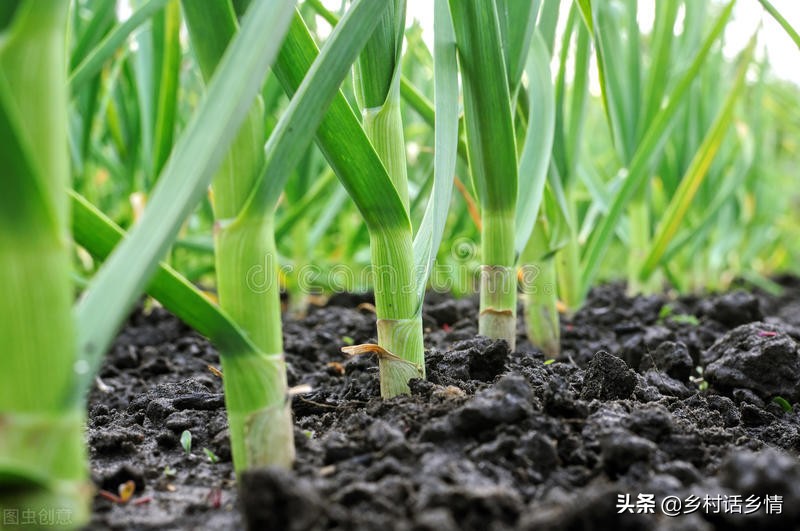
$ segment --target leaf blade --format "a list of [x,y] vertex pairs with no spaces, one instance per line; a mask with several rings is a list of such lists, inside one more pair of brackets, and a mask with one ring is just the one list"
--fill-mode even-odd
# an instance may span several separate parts
[[531,101],[527,131],[519,166],[519,193],[517,202],[516,219],[515,252],[520,257],[530,237],[540,209],[549,167],[555,129],[555,102],[549,67],[549,53],[546,43],[538,31],[535,30],[526,68],[529,80],[529,97]]
[[[203,195],[259,88],[268,68],[278,51],[280,43],[293,11],[293,2],[262,2],[253,3],[244,20],[241,30],[230,46],[197,113],[187,127],[165,167],[140,222],[125,241],[109,258],[92,281],[77,305],[78,353],[88,366],[87,374],[92,374],[99,365],[102,355],[133,302],[158,266],[158,261],[166,251],[184,219]],[[272,31],[266,31],[260,25],[263,20],[273,21]]]
[[701,68],[713,45],[722,33],[732,13],[736,0],[732,0],[724,9],[704,41],[702,48],[696,53],[691,64],[674,89],[668,102],[658,113],[645,134],[632,159],[627,176],[616,195],[609,211],[594,232],[584,253],[581,281],[581,291],[585,294],[598,271],[601,259],[610,242],[624,209],[635,192],[642,184],[648,174],[647,169],[652,158],[664,141],[678,111],[682,97],[689,89]]
[[744,53],[734,83],[722,107],[698,149],[670,202],[664,214],[640,270],[640,278],[645,279],[654,272],[659,262],[681,225],[694,198],[708,173],[709,168],[722,144],[725,135],[734,117],[735,105],[744,89],[747,69],[751,61],[756,42],[754,35]]
[[442,240],[452,193],[458,148],[458,86],[455,37],[448,7],[445,0],[435,0],[435,40],[434,44],[435,122],[434,176],[433,187],[421,224],[413,242],[413,247],[417,278],[417,292],[420,308],[436,254]]

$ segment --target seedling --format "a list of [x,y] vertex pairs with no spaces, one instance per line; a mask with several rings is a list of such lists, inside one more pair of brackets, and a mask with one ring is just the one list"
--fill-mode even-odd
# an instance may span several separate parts
[[[467,149],[472,183],[481,206],[481,271],[479,333],[492,338],[505,339],[513,350],[516,341],[517,259],[527,244],[541,201],[553,132],[552,89],[547,72],[549,59],[544,41],[535,33],[538,4],[531,2],[504,3],[504,9],[498,9],[494,2],[450,0],[462,79]],[[530,78],[530,105],[544,119],[528,128],[526,145],[518,164],[513,110],[525,70]],[[546,80],[540,86],[535,82],[540,79]]]
[[213,451],[208,448],[203,448],[203,450],[205,454],[211,463],[214,464],[218,463],[220,459],[219,458]]
[[122,484],[118,487],[119,497],[122,503],[127,503],[132,497],[136,489],[135,481],[129,480]]
[[[400,58],[405,2],[393,0],[380,3],[387,8],[383,17],[375,19],[380,29],[370,39],[359,61],[358,101],[365,113],[365,124],[360,124],[342,93],[336,95],[317,132],[317,143],[363,217],[369,236],[374,279],[378,341],[382,351],[392,355],[379,357],[382,396],[389,397],[409,392],[408,380],[425,376],[422,318],[422,301],[435,256],[443,234],[452,187],[456,153],[458,125],[458,99],[454,41],[449,11],[444,0],[434,2],[437,29],[434,50],[434,72],[436,119],[436,148],[432,191],[417,233],[413,234],[410,219],[405,155],[399,109]],[[288,95],[297,90],[318,52],[313,37],[300,20],[290,29],[290,38],[296,39],[297,47],[280,55],[274,71]]]
[[[298,82],[292,91],[292,100],[283,119],[277,123],[264,149],[263,103],[259,99],[253,105],[224,166],[216,176],[212,187],[215,224],[214,232],[217,281],[221,306],[249,336],[259,351],[248,356],[230,356],[222,358],[234,463],[237,471],[250,467],[274,464],[288,467],[295,456],[282,343],[280,294],[274,215],[282,190],[292,170],[299,162],[324,116],[325,109],[386,7],[383,3],[357,0],[337,26],[308,76],[309,66],[298,72]],[[210,3],[182,2],[201,71],[206,80],[212,80],[236,31],[237,22],[230,4],[219,0]],[[294,46],[302,46],[307,31],[299,14],[295,13],[276,65],[277,72]],[[296,57],[291,66],[303,68]],[[257,283],[252,274],[260,271]]]
[[676,323],[683,324],[687,324],[693,326],[699,326],[700,322],[696,316],[689,314],[677,314],[670,317],[670,320]]
[[186,454],[191,454],[192,446],[192,433],[188,430],[184,430],[181,434],[180,439],[180,443]]
[[699,390],[704,392],[708,389],[709,385],[708,381],[704,377],[704,369],[700,366],[698,366],[694,369],[698,376],[690,376],[689,381],[697,385]]
[[98,495],[115,503],[120,504],[126,504],[131,500],[136,489],[135,481],[129,480],[118,486],[118,493],[115,494],[106,490],[99,490]]
[[689,314],[678,314],[674,313],[674,308],[668,304],[664,304],[659,312],[659,321],[663,321],[668,319],[673,322],[681,324],[686,324],[694,326],[698,326],[700,324],[699,320],[696,316]]
[[780,406],[785,412],[789,413],[793,412],[793,406],[784,398],[780,396],[777,396],[772,399],[772,401]]
[[674,309],[670,304],[666,304],[661,307],[661,308],[658,315],[659,319],[660,320],[664,320],[673,315],[674,311]]

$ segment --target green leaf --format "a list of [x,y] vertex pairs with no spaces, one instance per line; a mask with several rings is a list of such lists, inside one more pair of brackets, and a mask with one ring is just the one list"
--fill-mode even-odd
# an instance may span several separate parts
[[19,226],[19,231],[25,233],[35,219],[38,226],[47,227],[54,233],[58,233],[58,223],[54,214],[57,210],[52,194],[48,193],[48,183],[47,176],[39,166],[23,126],[23,119],[16,104],[13,100],[13,93],[4,74],[0,70],[0,148],[0,158],[3,162],[4,170],[7,174],[20,177],[0,179],[0,224],[5,227]]
[[686,227],[682,234],[674,238],[659,260],[662,266],[670,261],[687,245],[705,238],[715,225],[715,220],[723,209],[735,195],[746,183],[746,178],[753,171],[754,165],[755,149],[754,144],[753,133],[742,133],[738,147],[740,151],[742,160],[737,162],[731,172],[714,194],[714,199],[703,210],[702,216],[692,226]]
[[[401,76],[401,82],[400,87],[401,95],[408,105],[418,113],[429,126],[434,127],[435,123],[435,112],[433,103],[428,100],[409,80]],[[468,158],[466,144],[461,136],[459,136],[458,143],[458,156],[466,163]],[[463,127],[463,118],[459,116],[459,133]]]
[[540,5],[540,0],[495,0],[499,18],[510,91],[512,95],[516,93],[526,66],[531,41],[536,24],[536,20]]
[[772,401],[780,406],[785,412],[790,413],[793,411],[793,406],[784,398],[780,396],[777,396],[772,399]]
[[516,148],[510,102],[510,95],[502,50],[498,18],[494,3],[481,0],[449,0],[458,47],[459,64],[461,69],[465,119],[470,167],[476,191],[482,207],[491,212],[509,212],[513,214],[516,204],[518,182]]
[[328,228],[332,225],[336,218],[341,212],[348,199],[347,191],[340,186],[337,186],[334,193],[323,210],[316,219],[308,234],[308,244],[309,248],[316,248],[323,238]]
[[[177,233],[182,222],[204,194],[214,173],[224,156],[262,83],[267,70],[276,54],[293,11],[293,2],[262,1],[253,3],[244,20],[241,30],[232,42],[197,112],[178,141],[153,193],[141,221],[101,268],[77,305],[78,351],[91,373],[98,367],[103,354],[136,298],[141,292]],[[269,27],[264,27],[264,21],[270,21]]]
[[167,5],[164,16],[162,49],[153,50],[162,56],[161,65],[160,83],[157,89],[157,100],[153,153],[153,174],[159,174],[171,151],[176,127],[177,107],[181,54],[179,37],[180,23],[180,5],[178,0],[173,0]]
[[203,450],[205,454],[211,463],[214,464],[218,463],[220,459],[219,458],[213,451],[208,448],[203,448]]
[[[366,223],[371,229],[377,231],[401,227],[410,231],[410,221],[398,194],[348,102],[340,91],[334,98],[317,130],[316,143],[355,203]],[[299,14],[294,17],[286,40],[275,63],[273,70],[286,91],[291,95],[297,90],[319,52],[305,24]]]
[[408,105],[422,117],[428,125],[433,126],[435,119],[435,110],[433,105],[419,89],[413,85],[411,81],[404,77],[401,77],[401,83],[400,87],[401,95]]
[[237,31],[236,16],[230,1],[224,1],[204,2],[205,6],[193,0],[184,0],[183,7],[188,29],[192,37],[192,51],[197,59],[197,63],[205,80],[211,79],[231,40]]
[[640,277],[643,281],[652,274],[658,265],[659,261],[681,226],[694,198],[700,188],[734,118],[735,106],[744,89],[747,69],[750,65],[756,42],[755,34],[742,55],[740,65],[733,85],[720,112],[704,138],[662,217],[648,253],[641,267]]
[[563,168],[566,172],[564,176],[563,185],[565,189],[574,181],[583,144],[583,135],[589,98],[589,77],[591,46],[591,40],[589,32],[582,26],[576,23],[576,39],[574,77],[570,100],[567,98],[563,90],[561,96],[557,96],[557,101],[562,101],[561,105],[569,105],[569,111],[566,120],[566,129],[564,139],[565,160]]
[[[69,69],[74,69],[106,35],[109,29],[116,21],[116,0],[98,0],[93,3],[90,10],[91,18],[87,23],[83,23],[79,9],[73,9],[73,30],[76,41],[69,62]],[[12,4],[15,2],[4,2],[4,4]]]
[[457,156],[458,136],[458,85],[455,38],[449,10],[445,0],[435,0],[434,41],[435,123],[434,175],[433,188],[421,223],[413,242],[413,247],[417,276],[417,291],[420,308],[436,255],[442,240],[451,198]]
[[306,0],[306,4],[310,6],[319,15],[327,22],[332,26],[335,26],[338,22],[338,17],[324,6],[320,0]]
[[516,281],[515,222],[518,188],[518,174],[516,142],[509,89],[499,21],[495,3],[482,0],[449,0],[455,31],[461,77],[470,174],[481,205],[481,258],[483,269],[481,275],[479,333],[494,339],[505,339],[513,350],[515,343],[517,286]]
[[354,70],[356,94],[361,109],[372,109],[384,106],[391,88],[396,83],[395,78],[399,74],[401,53],[405,24],[406,0],[384,0],[386,7],[376,21],[377,25],[365,45]]
[[680,324],[687,324],[693,326],[698,326],[700,323],[699,319],[695,316],[690,314],[677,314],[671,316],[670,319],[673,322]]
[[[0,180],[0,274],[6,295],[0,304],[0,337],[3,343],[3,370],[0,376],[0,409],[11,422],[15,413],[30,414],[20,426],[9,425],[0,430],[0,444],[8,453],[1,451],[3,463],[23,463],[16,451],[39,448],[43,453],[41,462],[34,462],[33,468],[48,469],[52,479],[58,477],[58,464],[48,460],[46,432],[17,448],[15,440],[22,442],[32,435],[22,425],[40,422],[46,416],[64,414],[78,404],[63,400],[73,381],[72,367],[75,361],[71,312],[70,251],[68,241],[68,205],[63,190],[69,185],[65,80],[65,33],[68,5],[64,0],[57,2],[21,2],[8,25],[0,36],[0,159],[3,168]],[[71,456],[64,466],[83,466]],[[72,433],[64,436],[73,444]]]
[[[241,353],[252,352],[257,350],[244,333],[217,305],[213,303],[195,287],[172,268],[162,262],[147,287],[147,293],[157,300],[168,310],[182,320],[186,324],[211,340],[220,351],[221,356],[235,355]],[[84,248],[97,259],[104,261],[127,234],[77,192],[69,191],[72,204],[72,232],[76,243]]]
[[[304,77],[285,112],[276,126],[265,148],[267,161],[251,195],[240,217],[259,216],[268,210],[273,210],[292,170],[305,152],[315,132],[326,117],[326,111],[338,93],[338,89],[351,67],[387,4],[377,0],[356,0],[341,20]],[[294,23],[284,49],[294,42]]]
[[275,237],[277,242],[281,242],[285,238],[289,236],[293,227],[315,206],[326,200],[330,195],[333,183],[335,183],[335,174],[329,169],[319,176],[302,197],[283,213],[275,230]]
[[554,52],[556,32],[561,4],[561,0],[543,0],[540,10],[537,25],[537,29],[547,45],[551,58]]
[[125,41],[130,34],[166,5],[169,0],[150,0],[133,13],[130,18],[118,26],[104,38],[102,42],[70,73],[69,80],[70,89],[74,93],[101,70],[104,64],[119,48]]
[[800,48],[800,35],[797,30],[793,27],[791,25],[772,4],[769,0],[759,0],[759,1],[767,12],[779,23],[796,45]]
[[683,103],[684,96],[688,91],[701,69],[714,44],[721,35],[732,13],[736,0],[732,0],[725,8],[716,21],[699,51],[695,54],[692,63],[671,92],[668,102],[658,113],[639,144],[628,169],[628,173],[620,189],[615,196],[612,206],[595,231],[584,253],[581,284],[583,293],[586,293],[598,270],[605,251],[609,244],[623,212],[629,201],[647,178],[650,163],[660,150]]
[[545,41],[536,30],[526,68],[529,82],[528,92],[531,103],[529,110],[528,126],[519,166],[519,192],[516,210],[515,252],[520,256],[531,236],[532,230],[540,209],[549,167],[555,127],[555,103],[550,71],[549,55]]
[[[434,197],[429,198],[428,205],[421,224],[414,241],[414,252],[418,273],[418,286],[424,289],[430,274],[430,266],[441,241],[441,235],[436,243],[430,236],[444,229],[438,228],[441,218],[446,219],[447,210],[434,207],[438,205],[450,203],[445,200],[444,184],[439,190],[434,186]],[[403,98],[431,127],[435,127],[436,117],[434,106],[409,80],[400,75],[400,93]],[[322,16],[332,24],[338,23],[338,17],[323,7],[318,1],[313,1],[311,6]],[[467,156],[466,145],[458,135],[458,124],[457,127],[457,152],[466,161]],[[436,154],[440,151],[439,145],[443,146],[447,145],[446,137],[450,128],[446,128],[441,132],[443,141],[440,145],[437,139]],[[447,31],[435,30],[435,45],[440,40],[444,42]],[[435,155],[434,164],[445,161],[446,157]],[[445,81],[441,80],[444,86],[438,91],[451,91],[453,87],[447,87]],[[449,67],[442,66],[439,73],[444,73]],[[438,173],[444,176],[447,172],[443,167]],[[453,100],[458,101],[457,85]],[[453,103],[449,101],[445,103],[449,109]],[[451,184],[447,186],[447,194],[451,192]],[[433,210],[435,215],[428,214],[428,210]],[[435,180],[436,183],[442,183],[442,180]],[[438,79],[435,72],[435,84]],[[458,110],[456,106],[456,114],[458,120]],[[445,63],[444,57],[439,60]],[[432,250],[429,256],[427,249]],[[449,178],[443,178],[451,183]],[[452,21],[448,24],[452,28]],[[434,175],[438,175],[435,169]]]
[[[575,180],[582,142],[583,125],[585,121],[589,91],[589,71],[591,44],[589,32],[578,20],[579,12],[574,4],[570,11],[562,37],[558,71],[555,88],[556,118],[552,157],[555,163],[556,175],[551,175],[550,179],[559,178],[564,189],[569,189]],[[572,75],[573,81],[571,90],[567,91],[568,65],[574,64]],[[574,61],[571,53],[573,37],[575,41],[574,54]]]
[[188,430],[184,430],[181,434],[180,438],[180,442],[183,449],[184,449],[185,453],[190,454],[192,449],[192,433]]
[[360,55],[354,70],[356,98],[362,117],[362,125],[375,150],[383,163],[407,211],[409,207],[409,189],[404,132],[400,106],[399,80],[401,63],[401,52],[405,23],[405,0],[384,0],[388,7]]
[[650,74],[647,78],[645,88],[645,97],[643,103],[643,112],[639,113],[639,130],[643,132],[658,111],[669,86],[670,75],[672,70],[671,63],[673,59],[672,55],[675,24],[681,3],[676,1],[660,2],[656,4],[655,26],[652,33],[653,44],[652,63],[649,67]]
[[[638,47],[639,38],[636,20],[636,0],[621,0],[614,2],[596,2],[592,4],[595,28],[594,37],[597,58],[599,78],[605,111],[619,159],[625,164],[629,162],[635,150],[637,115],[639,108],[640,86],[640,70],[637,65],[640,58]],[[623,33],[627,33],[627,39],[623,39]]]
[[575,4],[579,9],[582,17],[586,26],[590,34],[594,34],[594,23],[591,4],[591,0],[575,0]]

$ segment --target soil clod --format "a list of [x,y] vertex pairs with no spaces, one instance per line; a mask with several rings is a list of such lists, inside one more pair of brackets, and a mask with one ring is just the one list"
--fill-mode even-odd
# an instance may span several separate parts
[[[524,341],[511,353],[505,343],[477,336],[477,301],[430,294],[422,312],[431,331],[426,338],[427,380],[411,380],[411,394],[381,401],[375,358],[346,358],[339,352],[344,336],[357,344],[374,342],[374,314],[359,308],[370,296],[333,296],[325,307],[311,306],[305,319],[286,319],[284,340],[290,385],[309,385],[313,392],[292,398],[298,459],[293,471],[262,470],[245,473],[237,490],[233,473],[221,381],[207,370],[220,362],[212,346],[162,310],[132,316],[103,368],[104,380],[115,392],[91,392],[88,436],[96,485],[111,492],[130,479],[136,482],[136,497],[150,502],[119,504],[98,497],[91,529],[153,529],[410,530],[614,529],[629,530],[800,529],[800,393],[798,338],[800,283],[787,282],[785,293],[778,298],[756,292],[668,300],[661,296],[627,298],[620,283],[593,289],[586,306],[562,327],[562,358],[545,366],[543,355]],[[699,511],[667,519],[663,514],[619,513],[618,495],[653,494],[658,502],[665,495],[751,495],[783,495],[783,514],[721,515]],[[192,449],[188,453],[177,440],[185,429],[192,433]]]

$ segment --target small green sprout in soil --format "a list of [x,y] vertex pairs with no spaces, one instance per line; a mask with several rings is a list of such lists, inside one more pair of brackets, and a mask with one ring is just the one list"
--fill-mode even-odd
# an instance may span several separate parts
[[659,312],[659,320],[663,320],[669,317],[673,314],[674,310],[672,306],[668,304],[664,304],[661,308]]
[[208,448],[203,448],[204,453],[212,464],[215,464],[219,462],[219,458],[213,451]]
[[681,324],[687,324],[693,326],[698,326],[699,322],[698,318],[693,315],[689,314],[678,314],[671,317],[670,320],[673,322]]
[[784,398],[780,396],[777,396],[772,399],[772,401],[780,406],[785,412],[789,413],[793,412],[793,406]]
[[698,366],[694,369],[698,376],[690,376],[689,381],[697,385],[700,391],[705,391],[708,389],[709,385],[708,381],[705,380],[703,367]]
[[181,445],[186,453],[190,455],[192,448],[192,436],[190,430],[184,430],[180,437],[180,441]]
[[135,481],[129,480],[119,485],[117,489],[118,493],[115,494],[106,490],[101,490],[98,492],[99,496],[118,504],[125,504],[129,502],[133,496],[136,488]]
[[698,319],[696,316],[689,314],[678,314],[674,313],[674,309],[670,304],[665,304],[661,309],[659,313],[659,320],[664,321],[668,319],[673,322],[679,324],[687,324],[693,326],[697,326],[700,324]]

